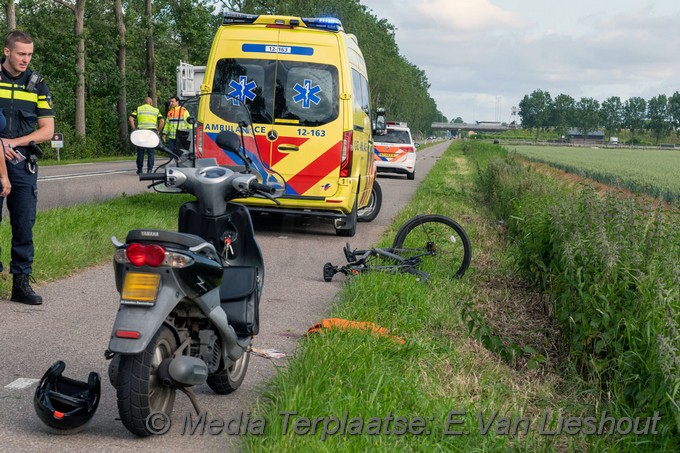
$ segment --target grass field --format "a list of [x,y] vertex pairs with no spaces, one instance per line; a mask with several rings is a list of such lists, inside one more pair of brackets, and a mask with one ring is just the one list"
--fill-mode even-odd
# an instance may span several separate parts
[[[596,229],[584,220],[604,221],[614,217],[570,210],[563,215],[571,224],[550,222],[545,214],[557,213],[556,200],[570,207],[580,199],[578,191],[526,166],[521,159],[507,159],[498,145],[458,141],[443,155],[378,245],[389,244],[398,225],[417,213],[436,213],[454,218],[464,226],[473,244],[473,264],[462,279],[452,279],[450,268],[431,273],[431,285],[420,284],[409,277],[367,273],[348,279],[328,317],[374,322],[404,340],[405,344],[357,330],[329,330],[302,340],[295,354],[269,384],[253,413],[267,421],[264,435],[243,436],[243,451],[396,452],[464,451],[491,452],[614,451],[619,452],[678,451],[671,399],[663,391],[677,387],[661,378],[658,363],[676,360],[671,352],[658,361],[655,348],[644,349],[638,327],[656,327],[646,312],[633,309],[653,305],[599,290],[597,285],[638,294],[627,275],[645,285],[648,277],[627,265],[625,244],[650,247],[667,257],[677,257],[675,235],[661,245],[653,240],[654,225],[642,224],[650,241],[631,241],[639,227],[625,223],[628,212],[614,205],[610,211],[625,213],[619,222]],[[560,263],[579,265],[575,272],[588,287],[578,286],[583,296],[554,288],[553,295],[536,291],[521,275],[531,272],[522,265],[542,264],[552,256],[546,249],[553,244],[580,247],[588,256],[569,256]],[[661,415],[657,431],[640,435],[601,429],[551,435],[539,428],[544,415],[557,414],[579,421],[608,414],[627,423],[627,417],[649,420],[657,410]],[[569,323],[559,332],[563,314],[583,300],[589,302],[587,314],[571,310],[590,322]],[[547,281],[551,270],[559,270],[559,263],[547,261],[535,274]],[[638,252],[666,272],[677,268]],[[597,258],[606,240],[609,246],[606,257]],[[657,373],[652,376],[641,367],[645,361]],[[568,350],[579,347],[580,357],[572,358]],[[648,335],[664,337],[665,331],[649,330]],[[655,287],[643,286],[650,299]],[[626,401],[627,391],[640,400]],[[498,216],[498,204],[509,206]],[[582,233],[592,227],[596,237]],[[675,351],[676,343],[670,341],[668,351]],[[571,232],[574,228],[581,237],[579,242]],[[516,430],[519,419],[526,429]],[[594,367],[601,375],[586,373]],[[630,340],[637,347],[625,349]],[[583,261],[594,257],[585,269]]]
[[680,150],[668,149],[596,148],[520,145],[522,146],[508,146],[509,150],[534,161],[544,162],[562,170],[636,192],[653,196],[675,204],[680,204],[680,177],[677,172],[680,167]]
[[[512,158],[508,159],[497,144],[457,142],[440,158],[407,207],[400,212],[379,245],[389,245],[399,225],[417,213],[435,213],[455,218],[467,230],[473,245],[473,263],[463,279],[452,279],[448,268],[431,273],[431,285],[417,281],[410,275],[366,274],[349,278],[328,316],[376,323],[405,340],[405,344],[363,331],[336,330],[302,338],[297,351],[266,386],[253,415],[267,419],[265,432],[241,436],[243,451],[386,452],[474,451],[483,452],[573,451],[660,452],[680,451],[680,327],[678,323],[680,308],[680,232],[677,212],[658,212],[629,198],[619,201],[583,195]],[[147,193],[89,205],[39,212],[35,231],[37,280],[41,282],[58,279],[92,265],[111,262],[111,235],[122,239],[129,229],[141,227],[175,228],[177,208],[189,195],[168,197]],[[0,225],[5,263],[9,261],[9,222]],[[634,419],[642,419],[642,433],[630,432],[631,423],[619,424]],[[0,295],[8,296],[11,280],[0,278]],[[644,423],[659,412],[660,422],[647,430]]]

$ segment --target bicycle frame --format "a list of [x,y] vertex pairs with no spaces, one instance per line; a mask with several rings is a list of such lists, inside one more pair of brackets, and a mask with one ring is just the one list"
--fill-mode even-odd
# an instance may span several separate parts
[[[363,250],[359,249],[351,250],[348,242],[346,243],[344,251],[348,264],[341,266],[334,266],[330,263],[326,263],[324,267],[324,281],[329,282],[336,273],[341,273],[347,276],[356,275],[365,272],[372,271],[376,271],[392,273],[398,273],[402,272],[409,273],[422,277],[427,281],[431,280],[428,274],[417,269],[417,265],[421,264],[423,253],[412,257],[403,257],[393,253],[392,248],[372,248]],[[384,258],[393,262],[393,264],[368,264],[373,257]]]
[[395,236],[392,246],[388,248],[350,249],[349,242],[344,246],[344,253],[348,264],[341,266],[335,266],[330,263],[324,264],[324,281],[329,282],[336,273],[342,273],[349,276],[369,271],[377,271],[394,273],[412,273],[430,282],[430,272],[436,275],[442,274],[438,269],[453,269],[452,278],[461,278],[469,266],[472,254],[470,241],[464,229],[453,219],[437,214],[420,214],[411,218],[400,227]]

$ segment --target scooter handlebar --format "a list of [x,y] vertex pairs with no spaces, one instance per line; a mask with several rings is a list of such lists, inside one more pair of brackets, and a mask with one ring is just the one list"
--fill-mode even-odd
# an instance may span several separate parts
[[271,195],[274,195],[276,191],[276,188],[268,185],[259,183],[255,180],[250,184],[250,188],[255,191],[260,192]]
[[166,176],[165,173],[142,173],[138,175],[140,181],[150,181],[165,180]]

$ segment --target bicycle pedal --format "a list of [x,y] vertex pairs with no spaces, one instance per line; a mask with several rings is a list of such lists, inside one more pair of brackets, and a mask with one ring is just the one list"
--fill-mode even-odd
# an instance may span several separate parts
[[331,281],[333,276],[338,272],[336,268],[329,262],[324,265],[323,272],[323,277],[325,282],[329,282]]

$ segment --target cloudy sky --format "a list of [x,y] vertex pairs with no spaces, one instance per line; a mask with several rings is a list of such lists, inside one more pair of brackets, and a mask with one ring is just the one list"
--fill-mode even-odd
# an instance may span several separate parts
[[591,97],[601,102],[612,96],[619,96],[622,101],[637,95],[647,100],[660,94],[671,95],[680,89],[680,3],[676,0],[572,0],[568,2],[553,0],[359,0],[379,18],[385,18],[396,27],[396,41],[403,56],[425,72],[430,83],[430,93],[440,110],[449,120],[460,116],[465,121],[510,121],[512,108],[526,95],[537,89],[548,91],[553,98],[562,93],[574,98]]

